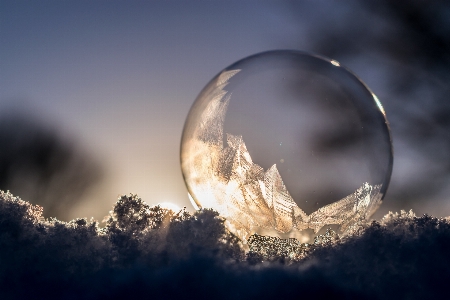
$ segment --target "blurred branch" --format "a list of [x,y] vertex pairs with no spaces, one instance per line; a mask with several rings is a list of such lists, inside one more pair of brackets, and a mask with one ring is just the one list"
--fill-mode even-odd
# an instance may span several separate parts
[[18,113],[0,116],[0,176],[0,190],[9,190],[34,204],[40,205],[45,207],[46,216],[57,217],[61,219],[67,219],[70,208],[80,200],[84,192],[100,180],[102,172],[99,164],[84,153],[71,141],[61,138],[56,130],[47,126],[30,116]]
[[385,107],[392,130],[395,154],[392,181],[386,199],[392,209],[411,208],[416,209],[425,198],[429,201],[440,194],[450,181],[450,103],[447,99],[450,92],[450,16],[450,4],[445,1],[380,1],[363,1],[325,2],[315,3],[310,2],[288,1],[289,12],[303,30],[298,32],[307,34],[306,40],[311,50],[338,60],[356,72],[377,94]]

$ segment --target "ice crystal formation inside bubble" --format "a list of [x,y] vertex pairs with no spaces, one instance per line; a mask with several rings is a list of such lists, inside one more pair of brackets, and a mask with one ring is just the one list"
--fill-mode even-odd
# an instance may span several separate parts
[[283,237],[295,237],[306,242],[326,227],[331,227],[342,233],[349,232],[360,220],[367,220],[379,206],[388,186],[392,167],[392,149],[389,129],[383,108],[377,98],[363,82],[336,61],[298,51],[272,51],[251,56],[235,63],[222,71],[209,82],[195,101],[186,120],[181,143],[181,162],[182,172],[192,201],[197,208],[213,208],[226,218],[231,229],[241,238],[245,240],[254,233]]

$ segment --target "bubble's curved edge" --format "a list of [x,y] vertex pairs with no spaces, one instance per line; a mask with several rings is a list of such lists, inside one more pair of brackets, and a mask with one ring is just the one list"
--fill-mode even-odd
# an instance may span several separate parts
[[[387,118],[385,110],[381,102],[374,92],[370,88],[361,78],[348,68],[340,64],[339,66],[355,77],[370,93],[378,109],[381,113],[384,119],[384,122],[386,126],[386,133],[389,138],[390,152],[389,162],[388,165],[388,169],[385,180],[382,185],[380,192],[382,196],[381,200],[383,200],[385,196],[390,183],[393,168],[394,158],[393,159],[394,153],[393,140],[390,123]],[[331,59],[321,56],[315,56],[328,61],[333,64]]]
[[386,126],[387,136],[389,137],[390,153],[391,154],[389,158],[388,169],[385,180],[382,185],[380,192],[382,196],[381,200],[383,200],[385,196],[390,183],[393,168],[394,158],[393,159],[394,153],[393,140],[390,123],[387,118],[385,110],[381,102],[374,92],[370,88],[362,79],[351,70],[345,66],[334,60],[327,57],[306,52],[298,51],[300,52],[308,54],[320,59],[330,62],[334,66],[342,68],[352,75],[368,90],[372,97],[378,109],[381,113],[384,119],[384,122]]
[[[291,49],[274,49],[253,54],[236,61],[219,72],[208,82],[200,92],[195,99],[198,99],[207,89],[213,81],[216,81],[223,72],[235,69],[235,66],[243,62],[244,60],[253,59],[257,57],[274,53],[290,53],[298,55],[303,55],[313,57],[329,63],[335,67],[342,68],[357,79],[370,93],[378,109],[383,116],[386,127],[387,134],[389,138],[390,154],[387,174],[385,180],[382,185],[380,192],[382,196],[380,200],[383,200],[385,196],[390,183],[393,167],[393,158],[394,152],[393,141],[390,124],[388,120],[383,106],[381,102],[375,94],[365,83],[361,78],[348,68],[335,60],[322,55],[306,51]],[[183,171],[182,174],[188,192],[189,198],[194,207],[195,208],[199,206],[195,200],[194,196],[187,183]],[[183,143],[184,135],[187,124],[187,119],[186,119],[183,127],[180,148],[180,166],[182,162]],[[195,100],[194,102],[186,116],[189,116],[195,105]]]
[[189,192],[188,193],[188,197],[192,205],[196,211],[200,210],[201,209],[197,204]]

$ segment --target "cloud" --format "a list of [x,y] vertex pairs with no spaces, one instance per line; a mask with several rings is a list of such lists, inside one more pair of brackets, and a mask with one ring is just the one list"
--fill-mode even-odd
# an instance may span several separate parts
[[2,299],[42,298],[53,299],[119,299],[135,297],[158,299],[186,298],[211,299],[321,298],[376,299],[421,299],[440,298],[447,293],[447,283],[450,278],[450,222],[428,216],[416,217],[411,213],[389,214],[381,221],[371,223],[359,232],[336,243],[318,247],[301,261],[290,261],[282,258],[261,262],[250,259],[241,249],[240,241],[227,231],[222,218],[212,210],[198,211],[192,215],[183,210],[177,213],[157,206],[151,207],[135,195],[122,196],[106,219],[106,227],[100,228],[97,221],[82,219],[64,222],[53,219],[42,219],[42,209],[5,192],[0,192],[0,295]]

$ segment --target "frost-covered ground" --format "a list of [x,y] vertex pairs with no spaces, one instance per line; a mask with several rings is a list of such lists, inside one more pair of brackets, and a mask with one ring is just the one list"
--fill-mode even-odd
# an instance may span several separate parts
[[54,219],[46,220],[42,219],[42,209],[7,193],[0,192],[0,299],[129,299],[133,298],[152,299],[192,298],[205,299],[280,299],[314,297],[318,299],[442,299],[448,296],[448,285],[450,278],[450,222],[428,216],[416,217],[411,213],[389,214],[381,221],[371,223],[358,233],[336,242],[322,244],[309,251],[305,258],[294,262],[285,257],[273,257],[262,262],[258,254],[246,254],[241,248],[240,241],[226,230],[223,220],[214,211],[204,210],[191,215],[184,211],[177,213],[158,207],[150,207],[135,195],[121,197],[100,228],[98,222],[78,219],[66,223]]

